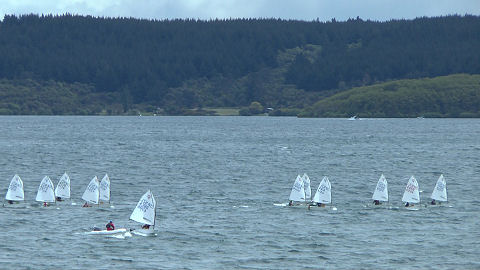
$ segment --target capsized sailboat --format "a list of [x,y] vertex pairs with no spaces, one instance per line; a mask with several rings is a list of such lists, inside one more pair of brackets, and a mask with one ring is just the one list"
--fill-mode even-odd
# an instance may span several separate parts
[[[331,186],[331,184],[327,176],[324,176],[317,189],[315,194],[313,198],[313,204],[308,206],[308,209],[316,209],[325,208],[327,205],[332,203]],[[332,210],[337,210],[335,206],[330,206]]]
[[45,176],[42,180],[39,186],[36,197],[36,201],[45,203],[44,204],[44,206],[47,206],[49,202],[50,203],[55,203],[55,199],[54,186],[51,180],[48,176]]
[[389,199],[388,194],[388,184],[386,179],[384,175],[382,174],[377,183],[376,187],[372,196],[372,199],[374,203],[374,205],[380,205],[382,201],[383,202],[388,202]]
[[293,202],[296,202],[305,203],[305,194],[304,183],[303,178],[299,175],[297,175],[297,177],[292,188],[289,198],[290,202],[289,201],[289,206],[293,206]]
[[102,179],[99,185],[99,195],[100,203],[110,203],[110,193],[111,195],[110,188],[110,180],[107,173]]
[[[24,189],[23,182],[20,177],[16,174],[15,174],[11,180],[6,194],[5,199],[7,202],[7,204],[11,204],[18,203],[21,201],[24,201]],[[4,205],[5,207],[5,202]]]
[[130,219],[137,222],[142,224],[142,227],[139,229],[131,229],[132,233],[139,235],[145,236],[154,235],[154,231],[156,214],[156,202],[152,193],[149,189],[140,199],[130,217]]
[[417,181],[414,176],[411,176],[406,186],[402,199],[402,201],[406,203],[404,208],[411,210],[418,210],[419,208],[414,204],[416,204],[420,203],[419,188],[418,182]]
[[99,184],[97,176],[94,176],[88,185],[82,196],[82,198],[85,202],[84,207],[87,207],[93,205],[98,205],[99,201],[99,194],[100,196],[99,189]]
[[431,196],[432,200],[433,201],[429,204],[432,205],[438,205],[442,203],[443,202],[447,202],[448,200],[447,195],[446,182],[444,178],[443,174],[441,174],[438,179],[436,183],[436,184]]
[[55,196],[57,201],[61,201],[66,199],[70,199],[71,194],[70,185],[70,179],[67,173],[65,172],[59,180],[55,189]]

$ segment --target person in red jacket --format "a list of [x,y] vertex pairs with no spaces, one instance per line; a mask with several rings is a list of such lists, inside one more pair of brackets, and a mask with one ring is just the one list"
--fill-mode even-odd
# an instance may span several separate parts
[[109,223],[106,224],[106,228],[108,232],[109,231],[115,230],[115,227],[112,221],[110,219]]

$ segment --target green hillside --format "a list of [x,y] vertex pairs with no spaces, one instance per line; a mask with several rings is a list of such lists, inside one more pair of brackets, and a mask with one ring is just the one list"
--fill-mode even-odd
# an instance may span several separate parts
[[457,74],[453,75],[430,78],[392,81],[369,86],[354,88],[337,94],[319,101],[304,111],[300,116],[307,117],[349,117],[355,115],[362,117],[417,117],[421,116],[428,117],[480,117],[480,75]]
[[[124,108],[127,104],[122,104],[120,96],[113,93],[96,93],[91,85],[76,83],[71,84],[51,81],[35,81],[30,79],[18,80],[10,80],[2,79],[0,82],[0,115],[89,115],[110,114],[114,115],[123,114],[137,114],[137,111],[133,110],[125,112]],[[140,110],[146,108],[137,108]]]

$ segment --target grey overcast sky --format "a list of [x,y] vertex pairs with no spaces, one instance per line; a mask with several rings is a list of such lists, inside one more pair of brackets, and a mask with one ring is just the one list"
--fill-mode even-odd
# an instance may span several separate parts
[[85,15],[112,17],[130,17],[150,19],[162,19],[185,18],[201,19],[205,20],[219,18],[275,18],[304,20],[309,21],[318,19],[322,21],[327,21],[335,17],[336,21],[359,17],[365,19],[384,21],[392,19],[411,19],[424,16],[429,17],[456,14],[463,15],[467,14],[480,15],[480,0],[0,0],[0,20],[7,14],[49,14],[60,15],[66,13]]

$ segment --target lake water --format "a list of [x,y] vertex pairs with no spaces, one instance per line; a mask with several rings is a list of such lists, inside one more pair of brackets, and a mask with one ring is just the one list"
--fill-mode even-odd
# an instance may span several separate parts
[[[480,239],[480,119],[370,119],[351,121],[344,119],[311,119],[255,117],[59,117],[10,116],[0,118],[0,180],[3,197],[14,174],[19,174],[24,183],[27,208],[0,208],[0,260],[2,269],[480,269],[479,243]],[[150,188],[157,200],[157,237],[118,237],[84,235],[91,226],[104,226],[111,218],[118,228],[138,226],[129,217],[139,199]],[[339,210],[309,211],[304,208],[279,207],[273,204],[287,202],[295,177],[305,172],[309,174],[314,190],[324,175],[328,176],[332,185],[334,204]],[[402,208],[401,198],[409,177],[414,174],[419,183],[422,202],[427,203],[437,179],[442,172],[446,178],[451,207],[425,208],[418,211],[407,211]],[[47,174],[56,183],[65,170],[71,176],[73,205],[69,202],[46,208],[38,207],[34,201],[40,180]],[[81,196],[93,175],[102,177],[107,172],[111,178],[113,208],[82,208]],[[399,207],[392,209],[366,209],[378,179],[382,173],[386,176],[389,186],[391,204]]]

